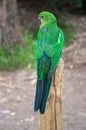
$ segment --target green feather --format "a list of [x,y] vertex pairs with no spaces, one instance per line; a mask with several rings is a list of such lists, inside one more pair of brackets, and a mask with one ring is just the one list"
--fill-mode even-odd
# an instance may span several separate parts
[[[44,11],[39,14],[40,20],[41,18],[41,23],[37,36],[37,40],[35,44],[35,54],[37,66],[37,82],[36,91],[36,95],[42,95],[40,96],[36,96],[35,99],[37,98],[35,101],[36,110],[40,109],[40,113],[42,113],[42,115],[45,111],[46,103],[48,96],[51,84],[52,79],[52,75],[53,75],[59,62],[61,56],[64,43],[64,36],[62,31],[57,25],[56,17],[52,14]],[[38,80],[42,82],[38,83]],[[38,98],[41,97],[40,101]]]

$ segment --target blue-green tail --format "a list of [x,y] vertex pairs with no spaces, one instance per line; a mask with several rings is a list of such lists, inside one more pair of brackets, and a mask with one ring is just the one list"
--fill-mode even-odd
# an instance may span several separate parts
[[46,104],[48,97],[51,84],[52,80],[52,77],[49,78],[44,80],[37,80],[36,90],[35,101],[34,107],[34,111],[38,111],[38,109],[40,109],[40,113],[43,114],[44,114],[46,106]]
[[39,109],[42,97],[43,90],[44,80],[37,80],[36,88],[35,101],[34,106],[34,110],[35,112],[39,110],[37,109]]

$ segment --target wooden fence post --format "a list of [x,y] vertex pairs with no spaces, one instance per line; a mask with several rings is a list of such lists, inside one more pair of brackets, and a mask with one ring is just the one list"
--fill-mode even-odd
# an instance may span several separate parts
[[58,67],[55,73],[55,79],[54,77],[53,82],[55,83],[54,87],[52,82],[52,84],[49,96],[46,107],[46,110],[44,114],[43,115],[39,114],[40,124],[40,130],[62,130],[63,115],[62,108],[63,110],[63,105],[62,101],[63,97],[63,75],[64,63],[62,59],[61,59]]

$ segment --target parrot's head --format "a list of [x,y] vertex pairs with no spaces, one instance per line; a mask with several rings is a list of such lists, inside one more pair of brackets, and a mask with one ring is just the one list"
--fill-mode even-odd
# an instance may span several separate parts
[[42,27],[48,24],[54,23],[55,22],[56,24],[56,18],[53,14],[49,12],[44,11],[39,14],[39,18],[41,22],[41,26],[39,27]]

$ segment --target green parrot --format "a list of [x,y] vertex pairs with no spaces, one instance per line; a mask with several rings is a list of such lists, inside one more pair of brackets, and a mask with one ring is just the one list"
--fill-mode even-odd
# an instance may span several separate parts
[[62,30],[58,27],[56,18],[53,14],[49,12],[44,11],[39,14],[39,18],[41,22],[41,23],[37,36],[37,40],[35,44],[35,53],[37,69],[37,75],[36,92],[35,97],[34,110],[35,112],[39,110],[41,114],[44,114],[46,106],[46,103],[48,98],[50,87],[52,82],[52,78],[53,74],[54,74],[59,62],[62,52],[64,41],[64,36]]

